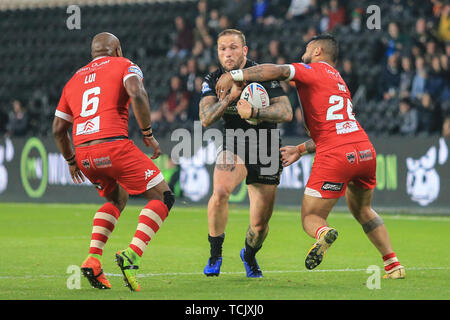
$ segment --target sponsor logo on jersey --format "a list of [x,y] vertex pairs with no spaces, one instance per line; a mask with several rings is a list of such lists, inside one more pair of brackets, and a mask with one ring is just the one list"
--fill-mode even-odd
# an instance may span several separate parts
[[77,124],[76,131],[76,135],[83,135],[92,134],[98,132],[100,129],[100,116],[98,116],[83,123]]
[[90,164],[89,159],[85,159],[81,160],[81,162],[82,166],[86,169],[90,169]]
[[145,172],[145,178],[146,180],[152,176],[156,171],[157,170],[153,170],[147,169]]
[[109,156],[105,157],[97,158],[94,158],[94,163],[97,168],[102,168],[111,167],[112,165],[111,160]]
[[203,94],[207,92],[212,91],[212,90],[207,82],[206,81],[202,83],[202,94]]
[[322,186],[321,189],[325,191],[333,191],[337,192],[342,190],[344,183],[338,183],[325,181]]
[[136,74],[142,78],[143,78],[143,73],[139,67],[135,65],[134,66],[130,66],[128,70],[129,73],[132,73]]
[[313,68],[309,65],[304,63],[299,63],[302,65],[307,69],[311,69]]
[[356,158],[356,156],[355,152],[349,152],[351,153],[347,153],[346,156],[348,161],[352,164],[353,164]]
[[344,122],[336,123],[336,130],[337,134],[345,134],[350,133],[356,131],[360,130],[359,129],[357,125],[356,121],[346,121]]
[[359,151],[359,160],[362,161],[368,161],[373,159],[372,151],[370,149],[366,149],[368,150]]

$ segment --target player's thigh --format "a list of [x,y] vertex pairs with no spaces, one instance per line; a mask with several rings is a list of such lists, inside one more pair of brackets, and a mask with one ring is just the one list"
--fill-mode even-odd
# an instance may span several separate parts
[[213,181],[213,191],[216,196],[229,196],[232,192],[245,178],[247,174],[247,170],[245,166],[242,162],[236,155],[229,151],[226,150],[219,153],[214,170]]
[[163,181],[165,180],[159,169],[148,156],[143,153],[131,140],[123,148],[122,150],[117,151],[114,157],[115,174],[118,182],[129,194],[136,195],[142,194],[148,190],[153,188]]
[[248,185],[248,192],[250,204],[250,224],[256,226],[260,225],[264,225],[268,223],[272,215],[276,196],[277,189],[277,185],[255,183]]
[[302,221],[309,216],[314,215],[318,216],[326,220],[328,216],[332,209],[339,199],[340,198],[325,198],[317,197],[305,194],[304,194],[302,202],[301,211]]

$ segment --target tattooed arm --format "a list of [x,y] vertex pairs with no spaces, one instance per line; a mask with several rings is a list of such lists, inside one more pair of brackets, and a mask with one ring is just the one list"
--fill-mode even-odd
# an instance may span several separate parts
[[234,70],[230,72],[223,74],[216,85],[216,92],[220,100],[224,95],[223,93],[228,91],[233,84],[232,72],[242,72],[242,81],[251,82],[262,82],[276,80],[280,81],[289,79],[291,75],[291,69],[290,65],[263,64],[259,65],[240,70]]
[[270,99],[270,104],[268,107],[257,110],[260,112],[253,110],[251,104],[246,101],[242,99],[238,101],[237,108],[238,112],[242,119],[249,119],[253,117],[257,112],[257,119],[264,121],[277,123],[284,122],[289,122],[292,120],[293,116],[292,108],[289,99],[285,96],[278,96]]
[[297,161],[300,157],[306,154],[308,154],[316,152],[316,147],[315,142],[311,139],[303,143],[296,146],[287,146],[280,148],[281,153],[282,157],[282,163],[283,167],[286,167]]
[[226,95],[222,100],[218,101],[217,96],[206,96],[201,99],[199,106],[199,117],[201,122],[204,127],[206,127],[212,124],[222,117],[227,107],[235,100],[239,97],[241,93],[243,88],[243,84],[236,84],[231,87],[231,92]]

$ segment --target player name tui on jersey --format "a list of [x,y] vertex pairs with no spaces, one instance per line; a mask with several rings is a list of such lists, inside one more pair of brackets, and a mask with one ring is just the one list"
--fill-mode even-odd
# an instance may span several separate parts
[[91,140],[119,136],[128,136],[128,110],[130,99],[124,86],[125,80],[132,76],[144,77],[139,67],[126,58],[120,57],[98,57],[77,71],[64,87],[55,115],[73,123],[73,142],[75,146]]

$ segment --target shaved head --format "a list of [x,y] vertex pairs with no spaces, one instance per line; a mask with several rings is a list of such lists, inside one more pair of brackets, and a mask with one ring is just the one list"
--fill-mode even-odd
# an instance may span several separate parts
[[91,53],[93,59],[100,56],[122,56],[122,53],[119,39],[114,35],[105,31],[94,36],[91,46]]

